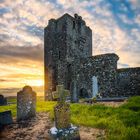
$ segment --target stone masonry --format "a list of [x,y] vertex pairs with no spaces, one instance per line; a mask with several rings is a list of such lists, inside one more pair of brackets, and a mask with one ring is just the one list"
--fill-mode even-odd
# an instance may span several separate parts
[[56,20],[54,18],[50,20],[48,25],[45,29],[44,38],[44,42],[45,48],[44,46],[45,62],[45,81],[46,99],[48,95],[47,93],[49,93],[56,90],[56,85],[60,84],[64,85],[66,89],[70,90],[72,78],[71,80],[71,66],[76,58],[79,59],[85,57],[85,58],[91,56],[92,56],[92,32],[90,28],[86,26],[85,21],[83,21],[81,17],[76,14],[74,18],[71,16],[67,14],[66,14]]
[[[140,73],[140,68],[137,68],[136,73],[133,68],[128,70],[127,69],[123,70],[117,70],[117,62],[120,58],[115,54],[105,54],[94,56],[92,56],[92,30],[86,25],[85,21],[81,17],[76,14],[73,17],[68,14],[64,14],[63,16],[57,19],[53,19],[49,20],[48,26],[44,29],[44,55],[45,67],[44,65],[45,71],[45,96],[46,100],[52,100],[52,92],[56,90],[56,85],[63,84],[65,89],[70,90],[71,96],[71,100],[76,103],[80,97],[91,98],[95,95],[93,88],[96,87],[97,91],[103,98],[108,97],[112,97],[138,95],[140,94],[138,86],[139,86],[140,81],[134,78],[139,77]],[[132,81],[133,84],[129,84],[129,89],[126,91],[122,84],[121,80],[123,80],[122,73],[127,73],[123,76],[129,76],[131,80],[127,80],[127,82]],[[132,72],[126,72],[130,70]],[[125,91],[128,94],[124,94]],[[134,93],[134,88],[136,89]]]
[[116,87],[116,83],[117,79],[116,75],[117,71],[117,62],[119,58],[118,57],[116,54],[107,54],[103,55],[99,55],[81,59],[72,66],[76,68],[76,72],[75,70],[77,76],[76,79],[73,80],[76,81],[77,88],[79,93],[79,96],[82,96],[83,93],[86,98],[91,98],[93,97],[92,88],[92,77],[95,76],[97,77],[98,81],[98,91],[101,95],[103,97],[108,97],[112,96],[113,92],[112,94],[113,91]]
[[140,95],[140,68],[121,68],[123,69],[118,69],[117,72],[117,87],[118,87],[116,92],[114,92],[118,95],[116,96],[123,96],[127,97],[136,95]]

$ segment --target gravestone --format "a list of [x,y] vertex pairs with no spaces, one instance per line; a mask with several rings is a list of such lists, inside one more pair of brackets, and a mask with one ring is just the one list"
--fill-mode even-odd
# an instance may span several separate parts
[[32,89],[30,86],[25,86],[22,90],[17,93],[17,119],[18,121],[23,120],[25,120],[31,118],[31,117],[35,117],[36,113],[36,94]]
[[92,78],[92,95],[93,93],[92,97],[96,97],[96,96],[98,93],[98,83],[97,78],[98,77],[94,76]]
[[0,106],[5,105],[7,105],[7,99],[3,97],[5,96],[1,95],[0,96]]
[[[58,129],[65,128],[69,128],[70,126],[70,105],[67,103],[65,103],[67,95],[68,96],[70,96],[70,94],[68,90],[64,90],[64,87],[62,85],[58,85],[57,88],[56,94],[59,96],[58,100],[58,104],[56,105],[54,109],[55,119],[56,126]],[[64,116],[66,117],[63,117]]]
[[12,115],[11,111],[6,111],[4,112],[0,112],[0,129],[4,128],[2,127],[9,124],[11,124],[13,123]]
[[77,127],[72,125],[70,122],[70,105],[66,102],[67,96],[70,96],[70,92],[69,91],[64,89],[63,85],[58,85],[57,88],[56,92],[54,93],[55,97],[59,98],[58,99],[58,102],[56,106],[54,108],[55,127],[52,127],[49,132],[50,132],[50,139],[55,140],[59,139],[60,140],[80,140],[80,138],[79,131]]

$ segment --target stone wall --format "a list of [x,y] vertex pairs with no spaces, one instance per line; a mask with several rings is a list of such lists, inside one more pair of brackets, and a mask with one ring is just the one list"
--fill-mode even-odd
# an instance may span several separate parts
[[92,56],[92,30],[86,25],[85,21],[81,17],[76,14],[73,17],[68,14],[64,14],[63,16],[57,19],[53,19],[49,20],[48,26],[44,29],[44,55],[45,67],[44,65],[45,71],[45,95],[46,99],[51,99],[51,93],[56,90],[56,85],[63,84],[66,89],[70,90],[72,99],[72,101],[77,102],[80,96],[87,97],[93,97],[93,82],[93,77],[95,77],[97,82],[98,89],[98,93],[104,98],[109,97],[117,97],[135,95],[139,95],[140,91],[139,86],[140,80],[140,68],[121,69],[117,70],[117,62],[119,58],[116,54],[104,54],[100,55]]
[[117,83],[118,87],[116,92],[116,96],[122,97],[120,96],[127,97],[136,95],[140,95],[140,67],[136,67],[138,68],[128,68],[118,69],[117,72]]
[[[117,66],[118,56],[115,54],[106,54],[102,55],[99,55],[82,59],[78,60],[75,60],[75,61],[72,66],[72,83],[74,83],[75,81],[75,88],[72,86],[71,88],[71,92],[72,94],[78,94],[77,97],[81,95],[79,94],[85,94],[86,97],[92,97],[92,77],[95,76],[96,76],[98,81],[98,85],[99,93],[104,97],[108,97],[113,96],[113,92],[116,86],[117,76],[116,78]],[[76,100],[76,98],[72,99],[75,100]],[[74,93],[74,89],[75,91],[75,93]],[[80,93],[83,92],[85,93]]]

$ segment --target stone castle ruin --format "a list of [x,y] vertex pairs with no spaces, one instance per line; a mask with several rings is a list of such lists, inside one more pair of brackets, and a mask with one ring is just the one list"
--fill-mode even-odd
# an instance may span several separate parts
[[77,102],[81,98],[91,98],[97,96],[99,93],[102,98],[115,97],[126,97],[134,95],[140,95],[140,68],[133,68],[117,69],[117,62],[119,58],[116,54],[112,53],[104,54],[100,55],[92,56],[92,30],[86,25],[85,21],[81,17],[76,14],[73,17],[68,14],[64,14],[63,16],[57,19],[50,19],[48,25],[45,29],[44,34],[44,44],[45,76],[45,96],[46,100],[52,100],[52,92],[56,90],[56,85],[60,84],[64,85],[65,89],[70,90],[72,102]]

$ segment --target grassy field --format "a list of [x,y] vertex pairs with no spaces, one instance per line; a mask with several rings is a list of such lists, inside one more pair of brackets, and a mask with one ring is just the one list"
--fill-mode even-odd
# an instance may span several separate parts
[[[79,125],[88,126],[101,129],[105,129],[107,138],[107,140],[140,140],[140,96],[136,96],[138,97],[133,97],[129,99],[127,103],[124,104],[119,107],[108,107],[103,105],[97,104],[92,105],[76,104],[71,104],[71,120],[73,124]],[[45,102],[41,100],[38,99],[37,104],[37,112],[46,112],[50,111],[51,117],[52,119],[53,106],[57,103],[55,102]],[[0,112],[7,110],[12,110],[13,117],[14,116],[16,116],[16,106],[17,105],[13,104],[12,105],[4,106],[0,107]]]

